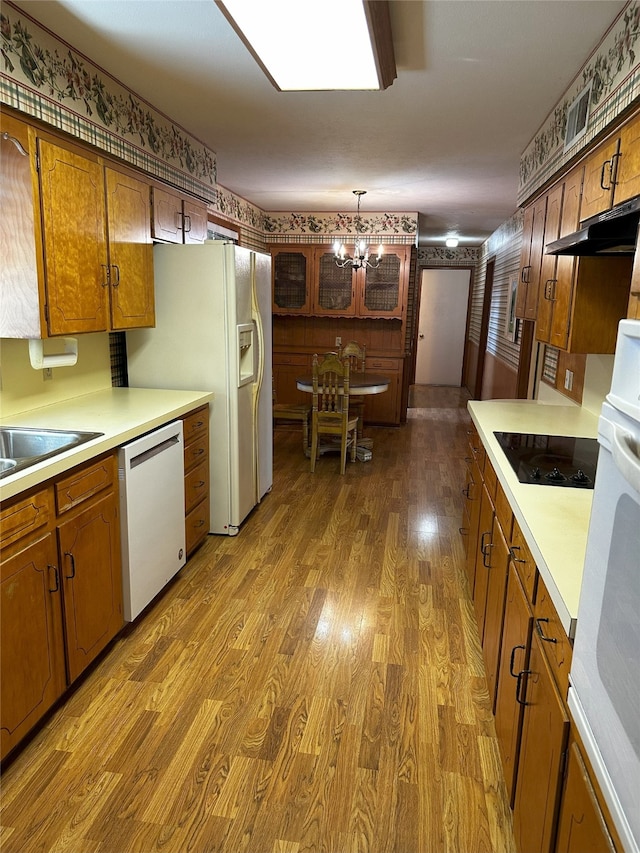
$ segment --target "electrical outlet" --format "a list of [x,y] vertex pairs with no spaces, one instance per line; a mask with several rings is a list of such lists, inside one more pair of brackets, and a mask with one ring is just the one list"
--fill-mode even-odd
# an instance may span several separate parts
[[43,380],[46,381],[50,380],[53,378],[52,369],[51,367],[47,368],[43,368]]
[[336,336],[335,341],[335,346],[337,347],[341,346],[341,336]]
[[566,369],[565,373],[564,388],[567,390],[572,390],[573,382],[573,377],[574,375],[572,370]]

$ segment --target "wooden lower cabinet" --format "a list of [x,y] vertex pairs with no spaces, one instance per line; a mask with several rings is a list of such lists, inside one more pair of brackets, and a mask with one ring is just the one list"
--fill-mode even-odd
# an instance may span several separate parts
[[384,376],[389,382],[388,390],[380,394],[365,396],[364,419],[365,423],[384,424],[400,424],[403,365],[403,360],[395,358],[366,358],[366,368],[367,372]]
[[185,485],[185,516],[186,552],[188,558],[204,540],[209,532],[210,524],[209,430],[209,409],[208,404],[183,417]]
[[489,576],[494,518],[495,513],[492,499],[487,488],[487,483],[483,482],[478,531],[478,542],[475,559],[474,585],[473,602],[481,643],[483,640],[485,615]]
[[505,612],[503,625],[495,707],[495,725],[508,794],[512,806],[514,801],[524,706],[520,697],[523,678],[528,670],[533,620],[531,609],[521,582],[511,562],[509,566]]
[[106,646],[123,625],[122,580],[120,565],[120,545],[117,494],[111,493],[58,526],[58,534],[60,569],[64,591],[64,615],[67,662],[69,681],[73,682]]
[[495,702],[503,623],[505,608],[505,600],[509,559],[509,548],[497,515],[495,514],[492,531],[490,555],[487,572],[486,600],[484,618],[484,628],[482,645],[489,696],[493,707]]
[[62,596],[55,538],[55,534],[51,531],[2,563],[0,631],[1,635],[0,659],[1,671],[1,757],[5,756],[28,732],[62,694],[66,686],[64,641],[62,623]]
[[609,831],[588,773],[585,761],[577,742],[572,739],[568,752],[567,766],[558,827],[557,841],[555,849],[556,853],[615,853],[616,847]]
[[1,625],[2,703],[0,707],[1,758],[12,751],[66,689],[112,640],[123,626],[122,583],[116,455],[112,454],[80,466],[46,486],[8,502],[1,510]]
[[563,767],[563,755],[566,750],[570,724],[566,707],[557,689],[538,636],[533,633],[529,663],[523,694],[524,708],[523,722],[513,814],[514,833],[518,850],[524,853],[531,851],[550,853],[553,849],[560,797]]

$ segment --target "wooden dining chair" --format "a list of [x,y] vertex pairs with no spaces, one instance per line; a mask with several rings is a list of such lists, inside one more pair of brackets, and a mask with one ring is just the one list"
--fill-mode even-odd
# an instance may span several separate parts
[[[339,358],[349,358],[350,370],[351,373],[356,372],[365,373],[366,345],[361,345],[355,341],[350,341],[344,347],[339,350]],[[350,397],[350,411],[358,416],[358,438],[362,438],[362,433],[364,421],[364,409],[365,401],[363,396],[351,394]]]
[[280,403],[277,400],[275,385],[272,377],[272,414],[274,425],[278,420],[297,421],[302,422],[302,435],[303,453],[309,454],[309,426],[311,411],[311,406],[306,404]]
[[349,382],[350,366],[347,359],[341,360],[334,354],[327,354],[321,362],[316,354],[313,358],[313,393],[311,435],[311,472],[314,472],[318,451],[319,436],[327,436],[340,437],[341,474],[345,474],[346,464],[346,451],[350,446],[352,463],[356,460],[357,429],[358,418],[349,412]]

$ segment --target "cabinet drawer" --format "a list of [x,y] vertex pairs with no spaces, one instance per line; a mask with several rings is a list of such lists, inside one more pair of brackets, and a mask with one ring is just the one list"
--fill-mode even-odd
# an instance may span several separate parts
[[112,488],[116,478],[116,463],[115,454],[75,471],[70,475],[57,481],[54,485],[56,506],[58,515],[68,511],[108,488]]
[[189,556],[194,549],[206,536],[209,530],[209,497],[208,497],[195,506],[187,515],[185,521],[186,547],[187,556]]
[[485,486],[490,497],[495,503],[497,486],[497,477],[494,469],[489,459],[485,457],[485,461],[483,475]]
[[572,655],[572,647],[557,614],[556,610],[541,577],[539,576],[536,593],[536,599],[533,610],[534,614],[534,629],[540,639],[559,691],[565,702],[567,698],[568,688],[568,676]]
[[0,544],[3,549],[47,526],[53,517],[53,497],[50,489],[44,489],[26,498],[21,499],[3,508],[0,512]]
[[188,513],[209,491],[209,462],[208,458],[185,476],[185,512]]
[[516,519],[514,516],[513,521],[510,551],[512,560],[515,564],[516,570],[525,590],[528,600],[532,605],[535,600],[535,589],[537,569],[533,558]]
[[469,449],[471,454],[478,464],[479,470],[481,473],[483,471],[486,454],[484,447],[476,430],[475,425],[472,424],[470,428],[467,430]]
[[184,462],[185,472],[190,471],[194,466],[208,458],[209,446],[208,434],[204,435],[185,446],[184,451]]
[[495,504],[496,514],[506,540],[509,544],[511,541],[513,518],[512,510],[509,502],[499,481],[497,481],[496,485]]
[[400,368],[400,360],[398,359],[380,357],[382,358],[371,357],[373,358],[366,358],[366,370],[371,372],[382,371],[385,373],[392,372],[398,372]]
[[273,366],[286,365],[293,365],[307,368],[310,362],[310,357],[305,354],[289,354],[273,353]]
[[203,433],[208,430],[208,405],[188,414],[183,420],[183,434],[184,444],[187,445],[194,437]]

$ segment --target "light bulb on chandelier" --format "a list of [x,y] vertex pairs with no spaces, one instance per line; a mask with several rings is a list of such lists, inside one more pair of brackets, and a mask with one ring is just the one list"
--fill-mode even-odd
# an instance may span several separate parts
[[[379,245],[375,259],[371,259],[368,246],[365,240],[356,238],[354,242],[354,247],[353,258],[346,253],[346,247],[337,240],[334,244],[334,250],[335,262],[338,267],[343,268],[350,266],[354,269],[366,268],[370,268],[374,269],[378,268],[381,262],[383,253],[383,246]],[[360,209],[361,197],[367,192],[363,190],[353,190],[353,194],[357,196],[357,212],[355,220],[355,228],[357,232],[362,232],[362,227]]]

